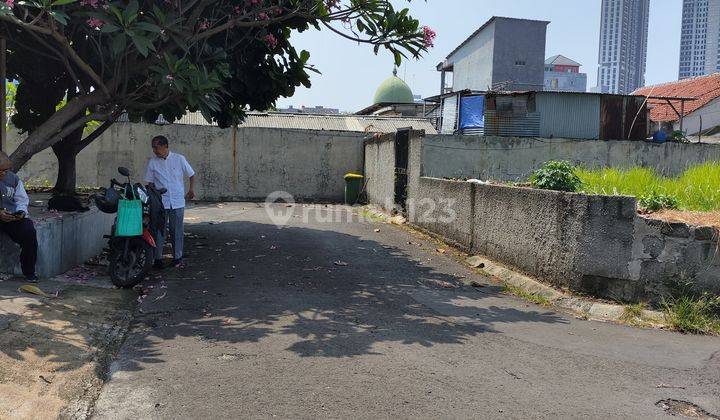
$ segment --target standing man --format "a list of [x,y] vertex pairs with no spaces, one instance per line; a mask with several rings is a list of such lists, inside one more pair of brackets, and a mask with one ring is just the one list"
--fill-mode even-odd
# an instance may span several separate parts
[[22,271],[26,279],[31,282],[37,282],[38,278],[35,272],[35,267],[37,259],[37,240],[35,228],[31,220],[27,218],[29,199],[22,182],[16,174],[11,171],[12,163],[6,154],[0,151],[0,232],[6,234],[21,247],[20,261]]
[[[184,156],[170,151],[168,139],[163,136],[155,136],[151,142],[152,149],[155,156],[149,160],[144,180],[159,189],[164,188],[168,190],[162,197],[163,204],[167,214],[169,229],[172,240],[174,257],[172,263],[174,267],[182,267],[184,232],[183,222],[184,218],[185,199],[190,200],[194,198],[194,171]],[[157,232],[156,239],[155,268],[163,268],[162,259],[164,245],[166,236],[165,230]],[[189,179],[189,191],[185,194],[184,179],[186,175]]]

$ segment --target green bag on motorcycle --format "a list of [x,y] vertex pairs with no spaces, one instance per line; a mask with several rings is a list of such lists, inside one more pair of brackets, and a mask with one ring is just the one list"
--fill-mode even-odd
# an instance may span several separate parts
[[127,199],[127,194],[119,201],[117,219],[115,232],[115,236],[120,237],[126,237],[141,236],[143,231],[142,220],[142,203],[135,193],[135,189],[131,187],[133,199]]

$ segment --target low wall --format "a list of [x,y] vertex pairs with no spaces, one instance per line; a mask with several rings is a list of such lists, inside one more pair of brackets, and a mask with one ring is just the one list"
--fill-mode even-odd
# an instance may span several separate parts
[[625,168],[634,166],[651,167],[665,175],[677,175],[694,164],[710,161],[720,161],[720,144],[691,144],[669,143],[660,144],[642,141],[608,141],[565,139],[553,139],[469,136],[427,135],[423,150],[424,175],[439,178],[476,178],[484,180],[510,181],[527,179],[532,172],[549,160],[568,160],[587,167],[614,167]]
[[713,228],[664,223],[637,215],[635,197],[590,195],[448,180],[422,176],[428,164],[423,158],[424,138],[416,137],[410,140],[408,218],[412,224],[436,234],[468,251],[484,255],[509,265],[551,284],[600,297],[624,301],[646,300],[656,302],[666,293],[670,282],[685,279],[701,291],[720,292],[720,260],[718,239]]
[[[156,135],[165,135],[170,139],[171,149],[185,155],[197,173],[196,195],[199,200],[263,200],[272,192],[280,190],[287,191],[300,200],[342,201],[344,192],[343,174],[353,171],[361,171],[363,164],[363,133],[315,130],[260,128],[221,129],[217,127],[185,125],[158,125],[138,123],[116,123],[98,139],[79,154],[77,162],[78,186],[106,186],[112,177],[117,177],[117,166],[125,166],[132,170],[134,179],[141,179],[148,160],[151,155],[150,140]],[[34,156],[20,171],[20,176],[31,183],[55,182],[57,172],[56,159],[49,149]],[[11,153],[23,138],[14,130],[8,137],[8,147]]]
[[666,292],[667,285],[675,281],[689,281],[697,285],[698,289],[720,294],[720,239],[715,228],[693,226],[682,223],[667,223],[643,217],[637,217],[635,221],[632,259],[629,265],[631,276],[638,278],[647,288],[646,293],[656,295]]
[[[103,213],[93,207],[88,212],[80,213],[62,213],[62,217],[57,217],[36,221],[35,225],[38,241],[38,261],[36,267],[37,274],[42,277],[50,277],[63,273],[76,266],[101,253],[107,242],[103,235],[109,234],[115,216]],[[18,275],[22,274],[19,263],[19,247],[12,242],[7,236],[0,234],[0,272]]]
[[377,139],[371,139],[367,140],[364,147],[365,159],[364,164],[367,196],[369,204],[374,204],[388,210],[392,210],[395,196],[395,134],[384,135]]

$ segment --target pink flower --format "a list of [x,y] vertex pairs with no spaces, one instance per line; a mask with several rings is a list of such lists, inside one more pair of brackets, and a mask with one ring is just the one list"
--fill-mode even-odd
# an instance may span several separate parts
[[427,26],[423,26],[423,31],[424,39],[423,41],[426,48],[429,48],[434,47],[434,40],[436,37],[436,32]]
[[263,38],[263,39],[270,48],[273,49],[276,47],[278,42],[276,38],[271,34],[269,34],[264,37]]
[[80,3],[83,6],[89,6],[93,8],[97,8],[98,6],[99,0],[81,0]]
[[198,28],[200,30],[205,30],[209,28],[210,26],[210,22],[206,19],[202,19],[204,20],[199,23]]
[[171,81],[175,80],[173,79],[175,78],[171,75],[169,74],[165,76],[166,80]]
[[92,27],[96,29],[98,29],[102,27],[105,23],[103,20],[93,17],[86,21],[87,24]]
[[14,1],[16,0],[5,0],[5,4],[6,4],[8,8],[12,9],[14,6]]
[[257,20],[268,20],[269,18],[267,14],[263,12],[262,12],[257,15]]

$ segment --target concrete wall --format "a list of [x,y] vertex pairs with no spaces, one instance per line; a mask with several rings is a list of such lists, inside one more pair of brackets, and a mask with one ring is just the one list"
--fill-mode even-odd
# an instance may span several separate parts
[[[60,274],[76,266],[101,253],[108,241],[102,235],[109,234],[115,215],[105,214],[92,207],[90,211],[83,213],[63,213],[61,217],[56,217],[35,222],[39,247],[38,260],[36,267],[37,274],[42,277],[48,277]],[[0,272],[18,275],[22,274],[19,263],[19,249],[6,235],[0,234]]]
[[510,181],[527,179],[532,172],[549,160],[559,159],[568,160],[587,167],[625,167],[638,166],[651,167],[666,175],[677,175],[694,164],[710,161],[720,161],[720,145],[710,144],[690,144],[668,143],[661,144],[639,141],[607,141],[585,140],[517,138],[466,136],[428,135],[422,148],[424,176],[443,178],[475,178],[486,180]]
[[[165,135],[170,139],[171,149],[185,155],[197,173],[196,194],[199,200],[263,200],[270,193],[277,190],[288,191],[298,199],[329,201],[342,201],[344,188],[343,175],[348,172],[362,170],[364,133],[310,130],[263,128],[241,128],[236,131],[208,126],[117,123],[78,156],[78,184],[90,186],[108,185],[111,177],[118,177],[117,166],[125,166],[131,169],[134,179],[141,179],[148,159],[151,154],[150,139],[156,135]],[[27,181],[38,183],[55,181],[57,170],[56,159],[49,149],[35,156],[19,173]],[[23,137],[14,132],[9,135],[8,148],[12,151]]]
[[643,217],[637,217],[635,220],[632,259],[629,265],[631,276],[640,280],[645,287],[644,293],[655,295],[665,292],[669,281],[687,279],[697,284],[699,289],[720,295],[720,253],[718,232],[710,227],[701,227],[678,223],[669,224]]
[[[543,22],[496,18],[495,24],[493,66],[493,84],[509,81],[513,82],[504,90],[542,90],[544,82],[544,66],[547,22]],[[516,61],[524,61],[525,65],[517,65]]]
[[587,73],[578,73],[554,71],[544,71],[544,90],[547,91],[582,92],[587,92]]
[[466,44],[448,58],[448,62],[453,64],[454,67],[452,72],[453,82],[452,86],[454,91],[458,91],[466,89],[487,91],[493,84],[493,63],[495,22],[492,22]]
[[493,258],[556,286],[583,292],[599,297],[627,301],[647,300],[657,302],[666,291],[668,282],[682,278],[694,284],[699,291],[720,292],[720,264],[718,236],[712,228],[670,224],[637,216],[635,197],[589,195],[448,180],[423,176],[431,162],[424,158],[422,138],[416,137],[410,141],[408,216],[411,223],[440,236],[464,249]]
[[388,211],[394,209],[395,187],[395,134],[384,135],[379,139],[368,140],[365,145],[365,171],[366,187],[368,202],[381,207]]

